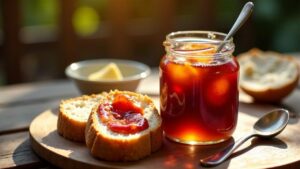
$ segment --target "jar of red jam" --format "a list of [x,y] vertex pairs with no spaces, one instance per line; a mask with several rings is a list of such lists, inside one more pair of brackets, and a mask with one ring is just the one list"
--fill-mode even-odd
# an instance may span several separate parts
[[[236,60],[232,55],[234,48],[234,44],[232,39],[223,42],[226,34],[208,31],[181,31],[168,34],[164,43],[166,54],[162,59],[160,63],[160,108],[163,121],[163,129],[166,136],[170,139],[177,142],[189,144],[212,144],[224,141],[230,138],[235,129],[237,121],[238,105],[238,82],[239,66]],[[224,43],[223,49],[216,53],[218,46],[222,43]]]

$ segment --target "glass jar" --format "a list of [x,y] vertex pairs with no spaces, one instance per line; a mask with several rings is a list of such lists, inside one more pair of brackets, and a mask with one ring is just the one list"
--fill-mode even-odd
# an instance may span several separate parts
[[[204,31],[181,31],[168,34],[164,43],[166,54],[162,59],[160,63],[160,109],[163,122],[163,129],[167,137],[177,142],[189,144],[212,144],[224,141],[230,138],[235,129],[237,121],[238,105],[238,78],[239,66],[236,60],[232,55],[234,48],[233,40],[223,41],[226,35],[218,32]],[[224,42],[223,48],[220,52],[216,53],[217,47]]]

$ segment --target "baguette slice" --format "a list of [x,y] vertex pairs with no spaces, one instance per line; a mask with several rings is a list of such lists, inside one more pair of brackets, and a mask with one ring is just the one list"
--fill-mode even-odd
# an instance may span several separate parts
[[61,101],[59,109],[57,128],[58,133],[64,137],[68,139],[73,141],[84,142],[85,140],[85,129],[87,121],[93,107],[97,104],[98,104],[99,100],[104,97],[105,93],[101,93],[103,94],[92,95],[88,96],[84,95],[80,97],[73,98],[66,100]]
[[90,116],[88,120],[85,135],[86,142],[87,146],[90,150],[92,155],[98,158],[110,161],[133,161],[138,160],[147,156],[156,151],[161,147],[162,143],[162,130],[161,126],[162,122],[161,118],[153,102],[149,97],[139,94],[131,92],[125,91],[111,91],[105,98],[100,101],[100,104],[109,103],[111,104],[115,97],[120,94],[125,96],[131,100],[133,104],[143,109],[143,117],[147,119],[149,124],[148,128],[139,132],[132,134],[124,134],[112,131],[102,121],[99,116],[97,112],[99,105],[94,107]]

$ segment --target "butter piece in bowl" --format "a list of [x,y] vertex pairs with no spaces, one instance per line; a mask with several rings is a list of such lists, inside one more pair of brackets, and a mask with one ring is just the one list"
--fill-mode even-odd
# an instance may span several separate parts
[[122,80],[123,78],[122,74],[118,66],[114,63],[109,63],[108,65],[98,71],[95,72],[90,74],[88,77],[89,80],[118,80]]
[[116,59],[96,59],[94,60],[87,60],[73,63],[66,68],[65,73],[70,79],[72,79],[79,90],[83,94],[91,94],[118,89],[119,90],[135,91],[137,89],[138,85],[142,79],[146,78],[150,73],[150,67],[142,63],[136,61]]

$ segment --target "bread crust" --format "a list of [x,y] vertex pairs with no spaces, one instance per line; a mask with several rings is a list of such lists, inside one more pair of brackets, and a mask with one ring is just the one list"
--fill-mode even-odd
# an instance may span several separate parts
[[[154,110],[153,114],[158,121],[159,121],[159,125],[152,129],[152,131],[147,132],[143,132],[140,136],[128,139],[124,138],[109,137],[102,132],[99,126],[100,120],[98,116],[97,110],[99,105],[98,105],[93,108],[91,115],[88,120],[86,128],[85,137],[87,146],[90,150],[92,155],[98,158],[110,161],[133,161],[141,159],[147,156],[156,151],[161,147],[162,143],[162,138],[161,119],[156,108],[154,106]],[[147,101],[148,104],[154,105],[150,98],[143,96]],[[127,94],[134,95],[138,95],[131,92],[124,92]]]
[[[85,130],[87,121],[80,121],[71,117],[64,111],[64,107],[65,105],[75,101],[83,101],[83,102],[90,99],[94,99],[98,97],[100,97],[100,95],[92,95],[88,96],[86,95],[82,95],[84,96],[69,99],[65,100],[62,100],[59,107],[58,119],[57,126],[57,130],[60,135],[67,139],[78,142],[85,142]],[[89,112],[81,112],[84,113],[91,113]],[[106,94],[104,93],[100,94],[102,95]]]
[[85,140],[84,136],[85,132],[86,123],[84,122],[80,122],[71,118],[70,118],[64,113],[59,112],[58,117],[57,130],[59,134],[68,139],[74,141],[80,142],[84,142]]
[[[151,152],[155,152],[155,151],[159,150],[162,145],[163,138],[163,134],[162,125],[157,126],[154,130],[151,131]],[[160,119],[162,118],[160,116],[157,111],[155,114],[157,117],[155,118]]]
[[[297,77],[288,83],[283,86],[276,88],[267,88],[263,90],[254,90],[245,86],[244,86],[242,82],[240,83],[240,87],[243,91],[251,96],[257,101],[262,102],[273,103],[277,103],[290,94],[295,88],[298,84],[300,71],[299,68],[299,63],[293,57],[284,55],[282,58],[283,54],[277,53],[278,52],[267,51],[266,53],[270,55],[278,57],[282,59],[287,60],[296,64],[297,66]],[[256,48],[255,48],[253,49],[252,49],[248,52],[244,53],[239,56],[239,60],[247,57],[260,57],[260,55],[265,55],[262,51]]]
[[295,88],[298,84],[298,79],[300,78],[298,78],[291,83],[290,83],[279,89],[272,89],[272,88],[264,90],[265,91],[255,91],[247,88],[241,85],[240,88],[248,94],[255,98],[256,101],[262,102],[273,103],[277,103],[290,94]]

